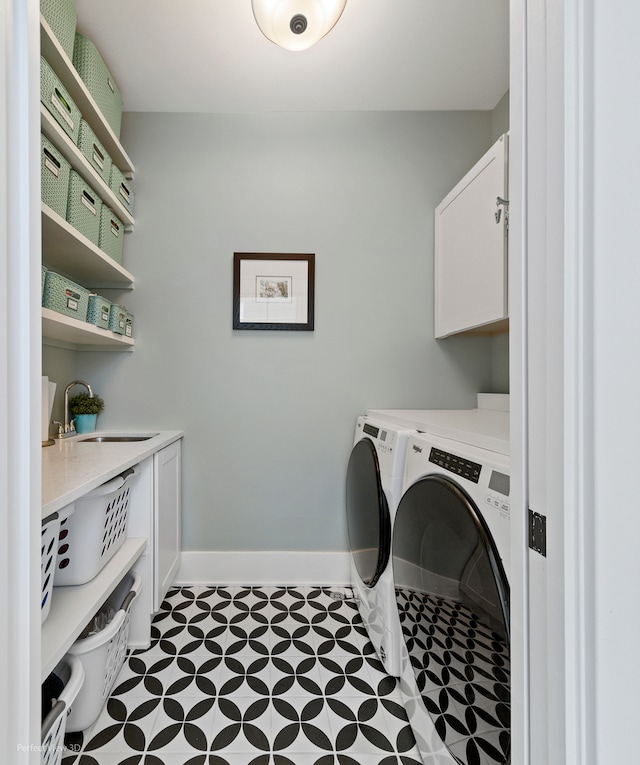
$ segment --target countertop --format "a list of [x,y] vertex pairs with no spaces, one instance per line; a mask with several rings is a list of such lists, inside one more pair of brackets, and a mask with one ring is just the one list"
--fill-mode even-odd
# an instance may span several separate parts
[[[98,431],[94,433],[74,436],[64,439],[56,439],[54,445],[42,448],[42,518],[47,517],[128,468],[142,461],[168,445],[183,437],[183,431],[162,431],[146,430],[133,433],[122,431]],[[153,437],[143,441],[126,442],[86,443],[81,439],[96,436],[108,436],[147,435],[153,433]]]

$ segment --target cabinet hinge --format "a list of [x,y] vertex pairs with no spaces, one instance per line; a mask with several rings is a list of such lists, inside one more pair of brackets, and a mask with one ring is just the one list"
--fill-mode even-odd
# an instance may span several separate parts
[[499,195],[496,199],[496,204],[497,208],[498,208],[494,214],[496,222],[496,225],[500,223],[502,212],[502,208],[504,208],[504,219],[505,233],[509,232],[508,231],[509,223],[509,201],[502,198]]
[[546,516],[536,513],[529,509],[529,548],[546,557]]

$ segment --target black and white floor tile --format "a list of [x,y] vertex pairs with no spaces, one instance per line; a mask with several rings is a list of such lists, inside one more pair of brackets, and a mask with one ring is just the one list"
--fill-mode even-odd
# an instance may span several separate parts
[[386,675],[365,632],[349,588],[295,587],[237,587],[187,587],[172,589],[152,625],[152,646],[129,656],[99,719],[89,732],[69,735],[63,765],[420,765],[421,761],[402,705],[396,681]]

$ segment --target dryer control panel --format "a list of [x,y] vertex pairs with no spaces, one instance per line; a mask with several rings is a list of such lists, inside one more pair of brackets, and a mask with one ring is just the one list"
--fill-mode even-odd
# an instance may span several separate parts
[[488,486],[488,490],[485,496],[485,502],[497,509],[502,517],[508,518],[510,514],[510,504],[509,500],[510,482],[510,476],[496,470],[492,470]]

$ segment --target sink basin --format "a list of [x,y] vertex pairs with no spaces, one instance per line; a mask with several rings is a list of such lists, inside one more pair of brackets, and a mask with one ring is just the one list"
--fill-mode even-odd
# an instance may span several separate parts
[[151,434],[149,435],[133,435],[111,436],[97,436],[77,439],[84,443],[95,443],[118,442],[134,442],[145,441],[154,437],[158,434]]

